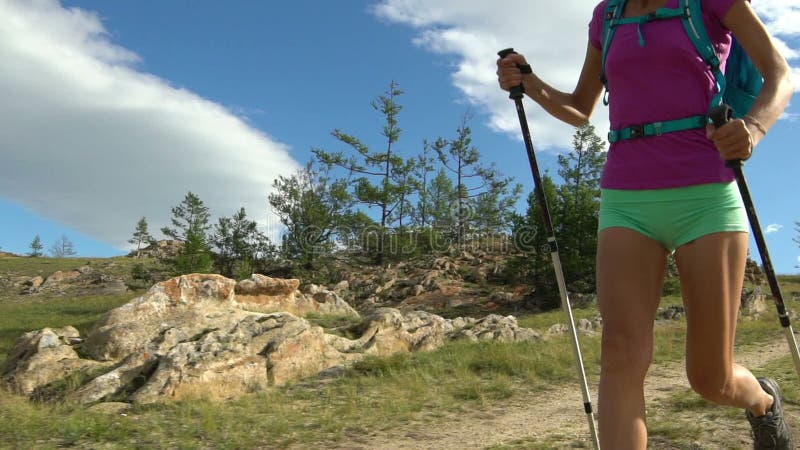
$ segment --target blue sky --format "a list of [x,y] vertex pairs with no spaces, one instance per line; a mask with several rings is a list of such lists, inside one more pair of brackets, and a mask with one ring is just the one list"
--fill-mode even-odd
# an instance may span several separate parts
[[[71,238],[81,256],[121,255],[139,217],[146,216],[153,234],[169,220],[171,206],[178,204],[189,189],[200,196],[216,216],[230,216],[241,206],[266,229],[276,228],[266,200],[273,178],[291,173],[310,159],[312,146],[332,151],[344,149],[329,133],[336,127],[379,149],[381,118],[369,104],[395,80],[402,88],[399,150],[409,156],[420,152],[422,140],[453,136],[465,110],[472,111],[473,141],[483,156],[530,191],[532,184],[513,106],[495,82],[495,51],[512,45],[527,55],[543,78],[565,91],[573,88],[586,47],[586,28],[595,0],[567,0],[548,4],[548,15],[541,14],[541,2],[456,0],[311,1],[227,1],[149,0],[105,2],[70,0],[0,0],[0,56],[4,62],[0,83],[0,199],[0,249],[24,254],[36,233],[47,246],[63,234]],[[745,169],[776,269],[781,273],[797,273],[800,250],[791,240],[800,215],[795,189],[800,155],[795,149],[800,113],[795,96],[785,118],[773,128]],[[800,0],[758,0],[754,3],[793,66],[798,66]],[[556,171],[555,155],[568,149],[572,132],[530,103],[526,105],[541,169]],[[593,121],[602,135],[606,130],[607,110],[599,105]]]

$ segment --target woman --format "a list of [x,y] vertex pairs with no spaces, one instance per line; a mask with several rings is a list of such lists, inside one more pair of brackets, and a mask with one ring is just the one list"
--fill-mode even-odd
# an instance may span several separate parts
[[[764,26],[746,0],[702,0],[703,18],[709,35],[721,60],[727,57],[733,32],[764,77],[764,86],[748,114],[717,129],[710,126],[633,139],[617,139],[610,147],[603,174],[597,257],[597,294],[603,324],[599,402],[599,432],[602,449],[645,449],[647,437],[643,383],[652,358],[653,323],[662,290],[668,254],[675,250],[687,320],[686,371],[693,390],[714,403],[743,408],[753,428],[754,448],[793,448],[791,433],[783,419],[780,388],[772,379],[758,379],[733,360],[733,345],[748,245],[748,222],[732,173],[724,164],[724,160],[749,158],[754,148],[785,109],[793,92],[788,64],[775,47]],[[713,73],[701,60],[678,19],[618,26],[608,52],[605,69],[610,95],[610,129],[621,130],[634,125],[706,114],[716,91]],[[500,87],[507,90],[522,84],[527,95],[555,117],[576,127],[588,121],[601,95],[602,36],[606,2],[602,1],[595,9],[589,28],[589,44],[578,84],[572,93],[558,91],[527,70],[525,56],[515,53],[497,61]],[[678,0],[627,0],[622,17],[644,16],[662,7],[678,8]]]

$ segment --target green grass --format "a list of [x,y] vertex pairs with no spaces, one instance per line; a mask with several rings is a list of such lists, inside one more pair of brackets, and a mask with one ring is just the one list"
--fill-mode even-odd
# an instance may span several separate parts
[[66,258],[32,257],[0,257],[0,274],[16,276],[41,276],[46,277],[58,271],[65,271],[74,270],[80,267],[87,266],[95,268],[108,275],[128,275],[134,264],[141,263],[151,265],[157,262],[144,258],[138,259],[125,257],[103,258],[84,258],[80,257]]
[[[742,448],[742,442],[748,442],[749,429],[742,409],[721,407],[706,401],[687,387],[675,391],[657,407],[649,404],[648,426],[652,448],[688,449],[697,448],[695,442],[714,442],[716,448]],[[767,375],[776,379],[782,387],[784,398],[783,404],[786,418],[795,430],[798,425],[796,419],[800,396],[797,380],[797,375],[792,364],[791,357],[787,356],[777,359],[761,367],[751,368],[756,376]],[[719,432],[711,432],[703,425],[707,423],[723,424]]]
[[269,443],[271,447],[278,448],[293,443],[315,443],[341,440],[352,434],[358,434],[445,413],[470,410],[482,405],[505,400],[521,391],[541,387],[550,380],[563,381],[570,379],[573,372],[570,358],[559,355],[548,345],[453,342],[434,352],[396,355],[384,358],[368,358],[349,369],[344,376],[327,383],[311,381],[284,388],[264,391],[222,404],[201,400],[151,406],[135,406],[126,417],[93,413],[80,406],[65,404],[32,404],[14,396],[0,393],[0,436],[11,447],[110,446],[189,448],[252,448]]
[[23,303],[0,303],[0,355],[6,355],[17,338],[26,332],[47,327],[56,328],[71,325],[78,329],[84,337],[95,321],[104,313],[109,310],[128,302],[135,297],[136,293],[126,293],[112,296],[100,296],[49,300],[33,299]]
[[[522,327],[531,328],[541,333],[545,332],[553,325],[560,323],[567,323],[566,314],[560,309],[542,313],[522,316],[518,318],[518,325]],[[598,316],[599,313],[595,307],[589,308],[573,308],[573,316],[576,321],[584,318],[590,320]]]
[[313,313],[309,313],[304,316],[306,320],[313,324],[321,327],[325,329],[327,333],[342,336],[351,339],[356,339],[360,336],[364,323],[364,318],[349,315],[327,314]]
[[569,449],[592,448],[592,445],[586,440],[580,441],[574,436],[567,436],[559,435],[555,429],[556,433],[545,438],[528,438],[515,440],[506,444],[494,445],[486,447],[486,450],[540,450]]
[[[292,445],[317,447],[322,443],[340,441],[410,423],[436,422],[437,418],[507,401],[516,396],[536,392],[555,384],[572,383],[577,379],[570,338],[556,335],[538,343],[452,342],[433,352],[367,358],[346,370],[342,376],[331,380],[306,380],[287,387],[264,390],[222,403],[202,399],[157,405],[136,405],[124,415],[96,413],[83,406],[63,402],[33,403],[0,390],[0,448],[199,448],[217,449],[282,448]],[[43,327],[76,326],[84,334],[102,313],[135,297],[135,293],[110,297],[94,297],[0,304],[0,352],[5,353],[21,333]],[[707,405],[689,391],[675,393],[666,404],[666,410],[654,417],[651,426],[654,442],[679,441],[672,448],[686,448],[702,432],[677,420],[677,410],[726,418],[733,413]],[[780,336],[780,326],[771,311],[758,320],[740,320],[737,346],[750,347]],[[683,320],[656,327],[655,349],[657,362],[682,360],[683,354]],[[575,437],[551,436],[542,441],[520,441],[492,448],[579,448],[584,445]],[[598,379],[600,335],[580,335],[586,371],[592,380]],[[562,311],[519,317],[520,325],[544,331],[555,323],[565,323]],[[313,323],[348,336],[348,331],[360,326],[358,320],[320,315],[309,318]],[[787,381],[796,376],[788,356],[758,370]],[[788,401],[795,406],[800,395],[794,383],[785,383]],[[598,314],[595,308],[574,310],[575,318],[593,318]],[[70,379],[64,389],[75,389],[84,379]],[[665,298],[662,306],[679,302],[678,298]]]
[[[65,403],[33,403],[5,392],[0,393],[0,441],[13,448],[58,448],[63,446],[117,448],[168,447],[173,448],[253,448],[267,443],[276,449],[296,442],[305,443],[342,440],[348,436],[426,417],[433,418],[448,412],[457,412],[508,399],[522,391],[543,387],[550,383],[567,382],[575,377],[569,340],[557,336],[545,344],[539,343],[516,344],[453,342],[434,352],[396,355],[382,358],[370,357],[348,369],[344,376],[329,382],[311,381],[288,387],[258,392],[224,404],[201,400],[154,406],[136,406],[125,416],[94,413],[82,406]],[[104,312],[129,301],[135,294],[117,296],[28,301],[0,305],[0,352],[7,353],[16,338],[24,332],[45,327],[76,326],[84,335]],[[330,330],[347,330],[360,325],[357,319],[334,316],[315,315],[310,321]],[[63,398],[64,391],[78,388],[86,377],[74,377],[53,388],[58,391],[52,398]],[[597,338],[591,338],[596,342],[584,350],[586,358],[598,361]]]

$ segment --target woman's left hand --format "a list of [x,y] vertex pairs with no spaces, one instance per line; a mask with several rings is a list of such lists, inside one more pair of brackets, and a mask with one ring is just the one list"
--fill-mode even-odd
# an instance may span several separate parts
[[713,141],[717,148],[723,160],[747,160],[752,154],[753,149],[756,143],[754,132],[743,119],[735,119],[728,122],[718,129],[712,125],[708,125],[706,129],[707,137]]

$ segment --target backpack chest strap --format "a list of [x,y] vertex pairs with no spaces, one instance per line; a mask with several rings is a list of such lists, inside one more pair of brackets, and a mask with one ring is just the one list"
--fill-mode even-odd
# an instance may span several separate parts
[[636,125],[618,130],[611,130],[608,135],[609,142],[612,143],[619,141],[654,136],[659,136],[666,133],[688,130],[693,129],[704,128],[708,122],[708,117],[705,115],[698,115],[680,119]]
[[612,23],[610,25],[613,27],[626,24],[636,24],[637,28],[638,42],[640,47],[645,47],[645,41],[642,32],[642,25],[655,21],[687,17],[687,13],[684,9],[678,8],[672,9],[662,8],[645,15],[633,17],[612,19]]

